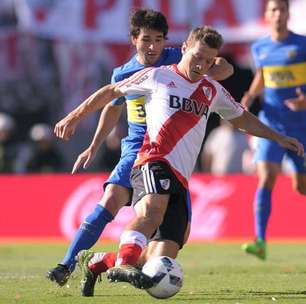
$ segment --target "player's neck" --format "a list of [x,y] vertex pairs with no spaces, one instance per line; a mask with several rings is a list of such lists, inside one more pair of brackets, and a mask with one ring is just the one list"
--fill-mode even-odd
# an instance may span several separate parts
[[177,71],[185,78],[189,80],[190,80],[188,76],[188,74],[185,68],[184,69],[184,65],[180,62],[175,66],[177,67]]
[[272,31],[271,36],[272,40],[275,41],[280,41],[284,40],[288,37],[289,33],[289,32],[288,28],[286,28],[282,30],[278,30]]
[[145,59],[140,57],[138,53],[136,56],[136,60],[137,60],[139,64],[146,66],[144,67],[149,67],[154,65],[157,61],[152,63],[146,62]]

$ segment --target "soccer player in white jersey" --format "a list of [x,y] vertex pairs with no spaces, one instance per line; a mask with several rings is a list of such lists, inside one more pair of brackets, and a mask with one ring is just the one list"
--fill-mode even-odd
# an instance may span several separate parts
[[[210,113],[215,112],[241,130],[250,134],[274,140],[283,147],[294,151],[300,155],[304,154],[304,148],[296,139],[282,135],[265,126],[254,116],[242,108],[218,82],[204,76],[213,63],[222,44],[222,38],[219,33],[208,27],[200,27],[192,30],[182,48],[182,58],[179,64],[157,68],[148,68],[117,84],[105,86],[87,99],[76,109],[71,117],[72,124],[88,114],[99,109],[113,99],[130,94],[143,94],[145,98],[147,117],[147,131],[142,148],[138,154],[131,177],[132,186],[134,190],[133,199],[136,216],[126,227],[121,237],[119,251],[117,255],[116,266],[108,270],[108,277],[110,281],[123,281],[131,283],[136,287],[146,288],[150,285],[149,278],[142,274],[135,266],[147,241],[162,222],[168,207],[177,206],[178,213],[173,215],[173,226],[182,226],[182,236],[187,226],[187,211],[184,207],[187,199],[188,180],[192,172],[205,132],[206,123]],[[55,130],[59,138],[66,131],[64,127],[58,125]]]

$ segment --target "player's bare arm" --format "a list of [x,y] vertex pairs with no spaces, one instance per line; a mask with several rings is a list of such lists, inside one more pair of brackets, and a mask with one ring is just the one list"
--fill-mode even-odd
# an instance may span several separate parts
[[290,109],[293,111],[305,111],[306,109],[306,94],[300,89],[302,88],[298,88],[297,87],[296,92],[297,97],[295,98],[287,99],[285,102],[285,103],[288,107]]
[[233,67],[225,58],[221,57],[217,57],[216,56],[214,65],[208,70],[207,74],[212,78],[218,81],[224,80],[225,79],[229,77],[234,73],[234,69]]
[[258,137],[261,137],[276,141],[279,145],[287,149],[291,150],[295,152],[300,156],[304,156],[304,147],[297,139],[279,134],[272,129],[260,122],[257,117],[245,110],[242,115],[234,119],[230,120],[234,127],[239,129],[244,132]]
[[264,87],[264,81],[262,69],[258,69],[256,72],[253,80],[248,91],[246,92],[241,100],[241,104],[247,109],[249,109],[252,104],[254,100],[262,91]]
[[72,175],[82,166],[84,170],[88,168],[88,167],[94,159],[96,155],[99,148],[107,136],[118,122],[122,112],[124,105],[113,105],[109,102],[103,109],[101,113],[97,128],[94,136],[92,141],[87,149],[80,153],[74,165],[72,171]]
[[54,131],[57,137],[67,140],[73,135],[77,126],[81,119],[98,110],[102,108],[107,104],[113,99],[123,96],[122,92],[116,87],[118,86],[114,84],[110,84],[103,87],[91,95],[76,108],[60,121],[56,125]]

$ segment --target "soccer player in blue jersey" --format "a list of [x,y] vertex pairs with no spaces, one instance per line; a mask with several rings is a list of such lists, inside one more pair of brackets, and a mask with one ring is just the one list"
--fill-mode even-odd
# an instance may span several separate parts
[[[131,197],[130,172],[138,151],[142,144],[146,129],[144,97],[138,96],[127,96],[126,100],[121,98],[115,100],[104,108],[95,135],[91,144],[84,152],[80,154],[73,168],[72,173],[76,172],[80,166],[87,167],[94,158],[99,147],[109,132],[117,123],[125,103],[127,104],[128,122],[128,136],[122,140],[121,151],[121,157],[117,165],[104,185],[104,195],[91,214],[87,216],[77,232],[62,262],[48,271],[47,278],[61,286],[66,283],[76,264],[75,257],[81,250],[90,248],[96,243],[105,227],[123,206],[130,202]],[[112,83],[120,81],[149,66],[158,66],[176,63],[181,59],[181,50],[177,48],[164,48],[168,30],[166,18],[159,12],[148,10],[138,10],[132,16],[130,22],[130,30],[131,40],[137,52],[127,63],[115,69],[112,78]],[[221,58],[217,58],[215,64],[210,70],[210,76],[218,80],[224,79],[232,74],[232,66]],[[57,136],[64,139],[69,139],[75,131],[76,125],[71,124],[63,133]],[[68,114],[57,126],[65,125],[72,115]],[[162,248],[159,243],[158,248]]]
[[[264,91],[264,100],[259,117],[261,121],[283,134],[294,137],[306,145],[306,100],[305,96],[306,90],[306,37],[296,34],[289,30],[287,25],[289,17],[289,0],[268,0],[266,4],[265,17],[271,28],[271,35],[259,40],[252,45],[252,52],[257,69],[254,79],[249,89],[242,99],[242,104],[249,107],[255,97]],[[258,139],[258,146],[255,155],[259,180],[255,197],[255,224],[256,238],[255,242],[241,245],[243,250],[263,260],[266,258],[266,232],[271,210],[271,195],[277,176],[281,169],[281,162],[285,154],[292,164],[292,179],[293,188],[301,194],[306,196],[306,159],[282,148],[270,140]]]

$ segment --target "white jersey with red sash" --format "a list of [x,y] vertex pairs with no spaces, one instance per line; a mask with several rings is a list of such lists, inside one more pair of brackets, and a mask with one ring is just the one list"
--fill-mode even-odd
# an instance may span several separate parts
[[225,119],[230,120],[242,115],[243,109],[219,83],[205,76],[200,81],[192,82],[184,77],[178,70],[176,65],[158,67],[156,68],[148,68],[137,73],[118,84],[121,91],[126,94],[143,94],[145,97],[147,126],[147,130],[142,147],[138,153],[135,166],[142,165],[150,161],[157,160],[165,161],[169,164],[179,180],[180,180],[186,188],[197,159],[205,133],[207,121],[210,113],[215,112]]

